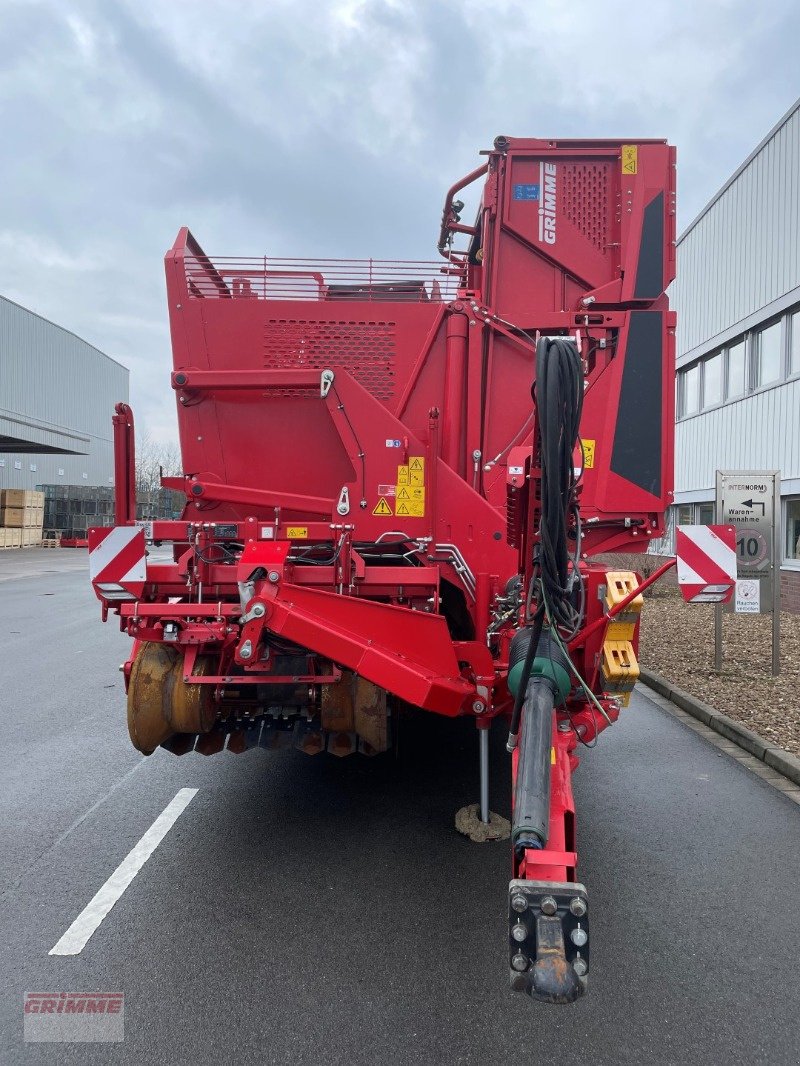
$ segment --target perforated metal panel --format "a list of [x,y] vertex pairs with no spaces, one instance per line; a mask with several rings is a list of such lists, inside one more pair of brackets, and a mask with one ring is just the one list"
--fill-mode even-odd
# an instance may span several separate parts
[[271,369],[306,368],[322,370],[334,366],[341,366],[348,370],[357,381],[378,400],[387,401],[392,398],[394,389],[395,323],[390,321],[338,320],[329,322],[298,319],[271,319],[266,324],[264,342],[264,366]]
[[562,170],[563,178],[561,187],[562,195],[561,213],[600,251],[605,253],[607,249],[608,233],[608,164],[563,164]]

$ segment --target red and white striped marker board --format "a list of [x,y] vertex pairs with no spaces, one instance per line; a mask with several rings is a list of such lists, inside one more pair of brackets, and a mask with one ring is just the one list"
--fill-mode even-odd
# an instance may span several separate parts
[[136,526],[90,527],[88,534],[90,577],[96,593],[100,599],[109,601],[136,600],[142,596],[146,580],[146,546],[144,529]]
[[683,598],[687,603],[729,602],[736,584],[737,570],[735,527],[722,525],[690,525],[677,527],[676,542],[678,581]]

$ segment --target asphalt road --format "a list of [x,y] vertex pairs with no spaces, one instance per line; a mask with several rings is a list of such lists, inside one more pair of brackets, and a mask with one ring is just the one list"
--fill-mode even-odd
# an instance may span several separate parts
[[[475,1063],[799,1063],[797,963],[800,945],[800,807],[640,695],[584,761],[575,778],[582,877],[589,889],[592,927],[590,994],[572,1007],[543,1007],[508,991],[505,902],[509,869],[507,844],[469,844],[452,829],[455,809],[477,798],[477,746],[472,728],[428,718],[406,730],[399,761],[271,753],[139,757],[126,738],[120,664],[128,648],[112,621],[104,627],[84,573],[83,552],[0,552],[0,764],[2,905],[0,909],[0,1063],[16,1063]],[[23,1044],[24,991],[124,991],[125,1038],[122,1044]],[[175,795],[184,786],[199,792],[80,954],[50,957],[49,950]],[[499,731],[494,740],[493,808],[508,814],[508,775]]]

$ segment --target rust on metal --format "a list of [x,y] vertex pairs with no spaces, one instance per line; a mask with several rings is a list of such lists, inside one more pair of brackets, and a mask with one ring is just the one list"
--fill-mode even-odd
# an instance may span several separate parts
[[[172,696],[169,720],[175,732],[184,733],[206,733],[212,728],[216,715],[212,688],[206,685],[186,683],[183,679],[182,660],[178,663],[181,669],[172,672]],[[208,656],[198,656],[192,670],[192,676],[200,677],[214,672],[214,661]]]
[[326,685],[322,688],[321,699],[321,722],[323,730],[335,732],[350,732],[354,730],[354,707],[353,688],[354,676],[351,671],[343,671],[341,679],[338,683]]
[[566,958],[561,919],[557,916],[540,915],[537,919],[537,957],[532,970],[531,995],[538,999],[555,1004],[564,1004],[574,1002],[582,993],[583,987],[573,967]]
[[224,748],[226,738],[226,734],[221,731],[215,731],[204,734],[198,737],[195,747],[196,751],[206,756],[215,754]]
[[388,747],[387,692],[364,678],[356,676],[354,690],[354,728],[360,739],[376,753],[385,752]]
[[168,712],[171,688],[167,681],[172,675],[179,657],[177,650],[167,644],[147,642],[141,646],[132,666],[128,689],[127,708],[128,729],[132,743],[142,754],[149,755],[175,732],[169,720]]
[[[215,718],[212,690],[207,686],[186,684],[183,680],[183,658],[178,649],[162,642],[144,642],[140,648],[132,667],[128,689],[127,709],[129,733],[134,746],[147,756],[176,734],[206,733],[212,728]],[[201,676],[213,670],[213,661],[208,657],[198,657],[193,668],[193,675]],[[169,750],[180,755],[191,749],[176,741]]]

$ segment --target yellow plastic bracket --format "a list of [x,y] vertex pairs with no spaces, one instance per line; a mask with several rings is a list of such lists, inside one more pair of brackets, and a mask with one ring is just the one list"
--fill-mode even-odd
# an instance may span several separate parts
[[[607,639],[617,641],[633,641],[643,603],[643,595],[639,594],[617,615],[609,621],[606,633]],[[609,571],[606,575],[606,590],[605,601],[606,609],[609,610],[621,601],[637,588],[638,582],[635,572]]]
[[603,646],[601,668],[604,691],[611,693],[630,693],[639,677],[639,667],[633,647],[629,641],[615,640],[606,640]]

